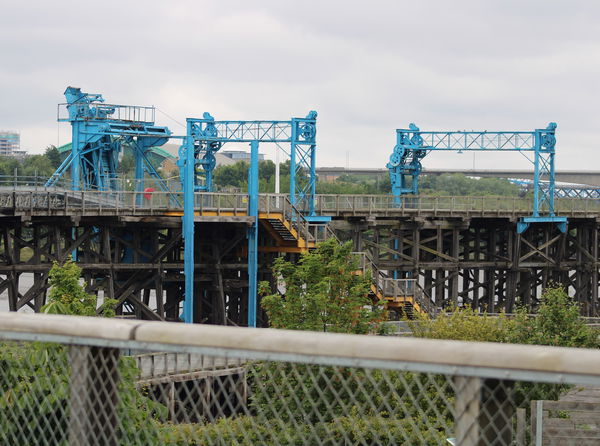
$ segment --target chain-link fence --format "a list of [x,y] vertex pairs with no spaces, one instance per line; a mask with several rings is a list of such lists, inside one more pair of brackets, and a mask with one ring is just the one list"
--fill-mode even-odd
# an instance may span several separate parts
[[450,445],[600,444],[600,351],[369,336],[361,336],[132,321],[17,314],[0,314],[0,445],[266,445]]

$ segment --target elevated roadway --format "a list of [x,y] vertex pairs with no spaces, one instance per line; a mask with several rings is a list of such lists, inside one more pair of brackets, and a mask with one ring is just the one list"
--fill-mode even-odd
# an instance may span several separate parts
[[[514,178],[525,179],[533,179],[533,172],[530,170],[525,170],[505,169],[501,170],[491,169],[423,169],[424,175],[439,175],[447,173],[451,174],[456,173],[476,177]],[[359,175],[384,176],[388,176],[388,169],[384,168],[353,168],[347,169],[343,167],[321,167],[316,169],[317,175],[321,181],[332,181],[344,174]],[[582,184],[594,186],[600,186],[600,171],[583,171],[557,170],[555,174],[557,182],[562,182],[576,184]]]

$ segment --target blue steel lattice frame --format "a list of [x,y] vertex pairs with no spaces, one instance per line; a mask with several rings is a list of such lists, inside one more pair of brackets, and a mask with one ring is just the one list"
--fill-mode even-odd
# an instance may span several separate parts
[[[555,198],[566,198],[589,199],[600,199],[600,188],[596,186],[573,184],[555,184],[555,190],[554,194]],[[525,179],[509,178],[508,181],[521,187],[524,192],[528,192],[532,188],[534,183],[533,180]]]
[[554,161],[556,140],[555,135],[556,123],[551,123],[544,129],[530,131],[422,131],[412,122],[407,129],[396,129],[397,141],[387,166],[389,170],[392,190],[396,204],[401,206],[403,195],[411,194],[416,195],[419,191],[419,178],[422,169],[421,160],[432,151],[476,151],[533,152],[533,159],[529,158],[534,167],[534,202],[531,216],[522,219],[518,223],[516,230],[520,233],[526,230],[530,223],[543,222],[555,222],[561,231],[566,232],[567,219],[563,217],[556,217],[554,209],[555,183]]
[[[217,121],[208,113],[204,113],[202,118],[187,118],[188,127],[186,147],[192,144],[195,155],[194,183],[192,188],[196,191],[213,191],[212,174],[215,167],[215,153],[225,144],[229,142],[240,143],[250,143],[254,141],[261,143],[273,143],[281,147],[290,158],[290,200],[294,205],[302,208],[310,215],[314,215],[314,198],[316,183],[315,161],[316,149],[316,122],[317,112],[312,111],[304,118],[292,118],[286,121],[272,120],[238,121]],[[289,143],[289,150],[283,145]],[[303,175],[309,177],[304,180]]]
[[[71,122],[72,128],[72,151],[47,182],[46,187],[54,186],[70,167],[71,174],[71,190],[118,190],[119,186],[117,179],[118,157],[123,145],[132,147],[135,161],[136,191],[142,192],[145,172],[156,179],[163,192],[169,190],[150,162],[147,155],[149,149],[166,143],[171,135],[169,128],[154,125],[155,109],[151,107],[105,104],[102,95],[82,92],[80,88],[68,87],[64,93],[68,103],[59,105],[58,122]],[[141,194],[136,198],[141,201]]]
[[[249,204],[248,215],[256,218],[248,233],[248,263],[249,287],[248,326],[256,326],[256,291],[258,220],[258,149],[260,143],[274,143],[288,155],[290,160],[290,200],[292,205],[300,207],[310,216],[315,216],[314,200],[316,184],[316,125],[317,111],[312,111],[304,118],[293,118],[289,120],[217,121],[208,113],[204,113],[202,118],[187,118],[186,136],[180,149],[178,165],[180,169],[184,195],[184,214],[183,218],[185,287],[184,306],[184,322],[193,323],[194,295],[194,239],[195,235],[194,214],[194,192],[213,191],[212,174],[215,167],[215,154],[225,144],[230,142],[251,144],[251,160],[249,172]],[[282,145],[289,144],[289,151]]]

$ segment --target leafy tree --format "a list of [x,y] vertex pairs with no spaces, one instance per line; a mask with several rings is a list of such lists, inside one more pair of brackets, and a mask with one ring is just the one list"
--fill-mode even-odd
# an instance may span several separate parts
[[242,188],[247,187],[247,181],[249,164],[243,160],[230,165],[223,165],[216,167],[213,173],[213,179],[215,186],[223,188],[227,187]]
[[[455,309],[448,314],[441,314],[435,319],[424,318],[413,325],[413,331],[416,336],[437,339],[450,339],[468,341],[501,342],[524,344],[595,348],[599,347],[598,332],[586,325],[580,317],[580,310],[578,304],[572,300],[561,286],[555,285],[544,290],[537,314],[531,318],[524,309],[519,309],[516,318],[510,319],[503,315],[496,317],[478,314],[471,309]],[[557,399],[569,389],[569,385],[517,382],[513,388],[516,407],[529,407],[531,401],[544,399],[553,400]],[[453,395],[447,394],[448,399]]]
[[[49,278],[50,290],[48,296],[48,302],[42,309],[43,312],[50,314],[59,314],[89,316],[94,316],[97,314],[96,305],[96,298],[92,295],[86,293],[84,288],[79,282],[81,275],[81,269],[73,260],[69,260],[61,266],[55,261],[49,273]],[[106,317],[114,317],[115,313],[113,308],[116,300],[107,298],[101,307],[101,313]]]
[[318,194],[387,194],[391,193],[391,184],[388,174],[381,178],[379,175],[374,178],[369,176],[359,175],[343,174],[337,178],[332,182],[318,182],[316,188]]
[[61,165],[62,161],[62,157],[56,146],[52,145],[49,145],[46,149],[44,155],[49,160],[51,164],[53,169],[56,169]]
[[554,284],[543,292],[541,304],[535,317],[529,317],[524,309],[519,310],[514,324],[511,328],[507,341],[514,343],[570,347],[600,348],[597,330],[590,327],[580,318],[580,306],[569,297],[563,287]]
[[[451,425],[445,410],[445,401],[435,396],[443,384],[424,375],[392,371],[372,371],[356,368],[268,362],[254,364],[250,371],[251,381],[259,390],[252,393],[251,406],[260,419],[269,420],[276,417],[286,423],[277,431],[284,433],[288,445],[312,440],[315,431],[336,439],[368,444],[414,444],[424,440],[435,445],[444,439],[445,427]],[[372,278],[357,274],[357,260],[351,252],[351,243],[340,245],[333,239],[318,245],[314,251],[304,254],[296,265],[279,258],[273,268],[274,275],[279,278],[286,291],[263,296],[261,304],[268,314],[270,326],[277,328],[355,333],[369,333],[377,330],[384,316],[382,309],[367,298]],[[403,395],[415,395],[418,401],[405,402]],[[339,401],[352,402],[352,413],[348,415],[348,407]],[[268,282],[260,284],[262,291],[268,290]]]
[[[223,165],[216,167],[213,173],[213,181],[217,189],[234,188],[246,191],[248,183],[248,175],[249,163],[245,161],[239,161],[230,165]],[[262,193],[275,193],[275,164],[269,160],[263,160],[259,162],[259,191]],[[290,163],[288,159],[286,162],[280,164],[280,193],[289,193],[290,169]],[[297,182],[300,187],[307,182],[307,177],[305,172],[301,170],[297,173]]]
[[117,169],[118,174],[122,177],[127,178],[133,178],[135,169],[135,162],[134,157],[130,150],[124,153],[119,162]]
[[[275,167],[276,167],[274,162],[270,160],[264,160],[259,162],[259,178],[264,180],[268,183],[270,183],[275,174]],[[281,164],[280,166],[280,175],[281,173]]]
[[19,169],[19,175],[29,176],[31,177],[36,175],[43,178],[49,177],[54,173],[55,169],[52,164],[49,158],[44,155],[32,155],[25,158],[24,159]]
[[[366,333],[376,330],[382,321],[384,314],[382,305],[373,303],[369,296],[370,278],[355,273],[359,269],[357,260],[351,252],[351,243],[340,245],[332,239],[318,245],[315,250],[302,255],[299,262],[294,264],[281,257],[275,260],[273,272],[276,277],[280,277],[285,287],[285,292],[265,295],[260,303],[267,313],[270,325],[275,328],[352,333]],[[269,288],[268,282],[261,282],[262,293],[268,292]]]
[[19,170],[20,164],[18,160],[12,157],[0,156],[0,175],[4,176],[8,176],[12,177],[15,173],[15,169]]

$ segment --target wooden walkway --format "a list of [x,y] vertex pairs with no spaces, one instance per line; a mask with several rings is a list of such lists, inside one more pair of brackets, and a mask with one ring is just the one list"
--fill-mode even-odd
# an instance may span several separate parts
[[535,438],[536,432],[540,426],[536,426],[537,414],[542,413],[541,434],[541,441],[535,444],[558,446],[568,446],[572,445],[585,446],[600,445],[600,387],[592,387],[576,386],[557,401],[533,401],[531,409],[532,419],[531,426],[532,438]]
[[139,373],[137,387],[148,389],[148,394],[154,399],[164,404],[168,409],[170,422],[194,422],[204,419],[212,419],[244,412],[247,406],[248,393],[246,364],[238,358],[216,357],[195,354],[158,352],[132,356],[137,362]]

